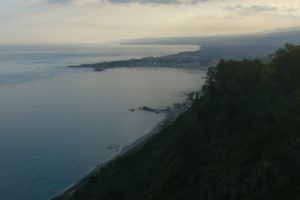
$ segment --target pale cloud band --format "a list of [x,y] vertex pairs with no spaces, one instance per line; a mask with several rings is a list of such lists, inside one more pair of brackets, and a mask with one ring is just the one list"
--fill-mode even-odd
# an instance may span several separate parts
[[79,4],[81,5],[87,3],[102,3],[107,2],[117,4],[128,4],[132,3],[149,4],[161,4],[165,5],[172,4],[195,4],[208,1],[209,0],[46,0],[47,3],[54,4],[66,4],[70,3]]
[[223,8],[232,11],[238,11],[238,12],[247,14],[248,13],[267,12],[274,11],[278,10],[278,8],[274,6],[266,5],[252,5],[248,6],[242,5],[238,4],[240,5],[229,5],[223,6]]
[[0,0],[0,43],[94,43],[148,37],[163,37],[196,36],[251,33],[280,28],[284,28],[300,26],[300,0],[206,0],[94,0]]

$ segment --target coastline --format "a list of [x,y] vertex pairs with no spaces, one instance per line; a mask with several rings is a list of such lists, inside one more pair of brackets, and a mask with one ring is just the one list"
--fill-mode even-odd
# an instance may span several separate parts
[[[116,200],[125,199],[129,200],[154,199],[188,199],[192,200],[205,199],[283,199],[299,199],[299,146],[300,132],[299,121],[294,119],[299,113],[299,99],[297,95],[299,88],[297,76],[290,76],[295,84],[290,86],[292,80],[279,76],[285,69],[293,75],[300,71],[295,67],[299,62],[300,46],[286,45],[285,49],[278,50],[270,63],[266,64],[259,60],[223,61],[216,67],[214,73],[207,73],[207,83],[203,87],[203,95],[198,99],[199,92],[193,95],[194,99],[192,107],[158,134],[152,137],[142,148],[112,162],[98,174],[90,178],[87,184],[77,190],[69,196],[61,197],[61,200],[81,200],[85,199],[94,200]],[[266,75],[270,79],[263,79]],[[283,83],[278,87],[276,83]],[[264,67],[270,70],[264,71]],[[269,87],[273,84],[277,87]],[[219,83],[218,87],[214,86]]]
[[[163,129],[173,122],[175,120],[182,114],[188,110],[192,104],[195,95],[192,95],[192,98],[189,97],[190,93],[185,100],[180,103],[177,103],[173,104],[173,107],[165,111],[162,111],[165,115],[164,119],[157,124],[154,128],[144,135],[134,141],[130,144],[126,146],[125,146],[114,156],[110,159],[98,165],[77,182],[76,182],[72,184],[59,194],[55,195],[48,200],[59,200],[61,196],[62,197],[66,198],[71,197],[74,192],[85,185],[91,176],[96,175],[96,174],[100,173],[101,169],[108,164],[116,159],[125,155],[128,153],[133,152],[138,150],[153,136],[157,134]],[[190,94],[198,94],[202,91],[196,91],[194,92]]]
[[196,69],[206,69],[210,66],[216,65],[219,60],[218,58],[213,58],[204,52],[201,45],[194,45],[199,49],[195,50],[189,51],[184,51],[172,54],[161,56],[154,56],[138,58],[134,58],[121,60],[107,61],[95,63],[75,65],[70,65],[66,67],[70,68],[89,68],[99,72],[107,70],[107,69],[125,67],[144,67],[173,68]]

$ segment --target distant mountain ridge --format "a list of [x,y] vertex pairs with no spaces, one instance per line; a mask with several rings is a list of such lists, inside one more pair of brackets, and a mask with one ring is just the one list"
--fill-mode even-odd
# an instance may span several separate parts
[[205,36],[180,37],[150,38],[144,38],[131,40],[122,42],[122,44],[146,44],[175,45],[234,45],[271,45],[279,47],[287,43],[300,43],[300,26],[295,28],[285,29],[277,29],[272,31],[264,32],[253,34],[227,35]]
[[183,52],[166,56],[158,57],[149,57],[138,59],[134,59],[106,62],[102,62],[89,64],[85,64],[69,67],[92,68],[97,71],[102,71],[110,68],[125,67],[162,67],[185,68],[207,68],[211,66],[215,66],[221,59],[233,59],[237,60],[250,59],[260,59],[265,62],[269,62],[269,55],[277,49],[288,43],[300,44],[300,28],[293,28],[289,29],[279,29],[271,31],[254,34],[213,36],[199,37],[186,37],[164,38],[152,38],[138,39],[125,42],[121,44],[134,45],[199,45],[200,47],[199,51],[187,52]]

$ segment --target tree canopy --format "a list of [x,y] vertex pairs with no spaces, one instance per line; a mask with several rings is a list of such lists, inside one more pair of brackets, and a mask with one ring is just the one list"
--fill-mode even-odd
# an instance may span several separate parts
[[300,199],[300,46],[288,44],[271,55],[271,62],[266,64],[258,60],[245,60],[239,61],[221,60],[217,67],[212,68],[208,71],[206,83],[203,87],[203,96],[196,100],[190,109],[173,123],[154,136],[140,149],[131,152],[113,161],[103,168],[101,172],[89,178],[70,195],[66,194],[56,199],[117,200],[187,200],[275,200]]

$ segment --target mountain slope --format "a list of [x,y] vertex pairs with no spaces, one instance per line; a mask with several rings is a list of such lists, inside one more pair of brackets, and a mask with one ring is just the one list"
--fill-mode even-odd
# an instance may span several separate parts
[[88,200],[188,200],[213,200],[217,199],[228,200],[275,200],[300,199],[300,64],[300,46],[286,45],[284,49],[279,49],[272,57],[272,61],[267,65],[258,60],[228,61],[222,60],[217,67],[209,70],[206,84],[202,87],[204,95],[194,101],[191,108],[174,122],[152,138],[140,149],[134,150],[108,164],[97,174],[87,179],[85,184],[78,186],[75,192],[65,194],[55,199]]

